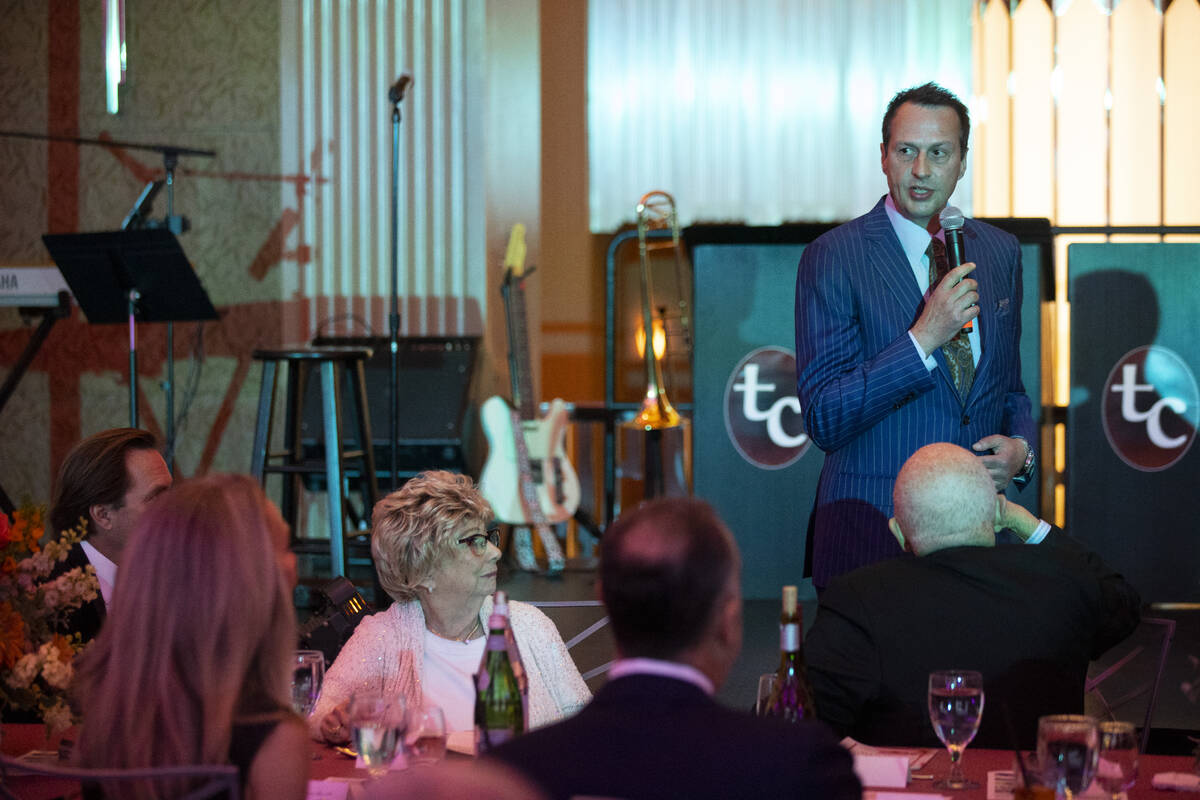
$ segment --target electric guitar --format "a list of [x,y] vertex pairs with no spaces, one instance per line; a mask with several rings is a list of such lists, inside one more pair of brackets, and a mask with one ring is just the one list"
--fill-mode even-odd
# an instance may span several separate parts
[[527,274],[524,268],[525,255],[524,226],[518,223],[512,229],[504,263],[505,274],[502,288],[507,318],[512,406],[500,396],[493,396],[482,404],[480,415],[489,450],[480,481],[480,491],[491,505],[497,520],[508,524],[539,527],[564,521],[574,514],[580,502],[580,484],[575,471],[565,453],[564,443],[568,420],[565,403],[557,398],[551,401],[548,414],[538,417],[533,393],[526,322],[524,281]]

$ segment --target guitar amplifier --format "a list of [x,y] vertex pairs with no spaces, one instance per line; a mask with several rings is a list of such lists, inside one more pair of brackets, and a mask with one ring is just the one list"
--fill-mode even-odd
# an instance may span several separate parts
[[[425,469],[467,470],[465,444],[469,439],[470,385],[480,344],[480,337],[447,336],[443,337],[403,337],[398,340],[398,373],[399,411],[397,423],[398,474],[405,478]],[[390,342],[388,337],[314,337],[313,346],[370,346],[373,352],[365,367],[367,401],[378,476],[390,476]],[[319,381],[314,370],[302,388],[304,399],[300,438],[307,455],[323,450]],[[353,396],[348,382],[341,387],[343,426],[349,446],[358,447],[353,420]]]

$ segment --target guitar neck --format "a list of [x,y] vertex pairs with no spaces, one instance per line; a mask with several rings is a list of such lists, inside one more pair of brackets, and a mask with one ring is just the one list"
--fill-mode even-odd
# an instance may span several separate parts
[[525,296],[523,278],[514,278],[510,276],[505,285],[505,296],[508,325],[510,380],[514,405],[523,421],[537,418],[533,393],[528,340]]

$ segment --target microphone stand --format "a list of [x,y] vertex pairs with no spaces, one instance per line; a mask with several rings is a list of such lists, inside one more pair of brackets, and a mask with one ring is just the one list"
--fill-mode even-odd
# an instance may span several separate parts
[[[392,105],[392,170],[391,215],[391,302],[389,317],[390,379],[389,398],[390,475],[392,492],[398,488],[398,440],[399,392],[398,378],[399,316],[398,287],[399,274],[398,265],[398,245],[399,143],[401,116],[400,105],[403,100],[405,90],[412,79],[407,75],[401,75],[393,86],[389,88],[388,98]],[[373,443],[365,442],[362,447],[372,447]]]

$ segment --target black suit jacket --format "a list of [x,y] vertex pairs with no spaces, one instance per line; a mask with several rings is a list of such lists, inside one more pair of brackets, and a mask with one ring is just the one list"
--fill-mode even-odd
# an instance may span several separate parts
[[919,558],[899,558],[864,567],[835,579],[823,593],[805,648],[819,716],[839,732],[871,744],[939,746],[927,710],[928,672],[941,669],[972,669],[984,674],[985,706],[976,746],[1005,748],[1013,746],[1004,717],[1006,708],[1022,748],[1034,745],[1038,715],[1082,712],[1087,663],[1130,634],[1139,622],[1140,598],[1134,588],[1095,555],[1061,532],[1053,529],[1041,544],[950,548]]
[[694,800],[705,798],[859,798],[862,791],[848,755],[825,726],[815,722],[796,725],[753,717],[721,706],[694,685],[673,678],[631,674],[611,681],[576,717],[525,734],[499,748],[491,755],[527,774],[553,798],[589,795],[636,800],[640,798],[684,797]]
[[[59,632],[66,634],[76,632],[80,633],[82,641],[86,643],[97,636],[106,616],[106,606],[98,588],[96,599],[83,605],[78,609],[66,615],[58,627]],[[65,560],[56,565],[49,577],[54,578],[76,567],[86,568],[90,563],[80,543],[76,542],[72,547]]]

